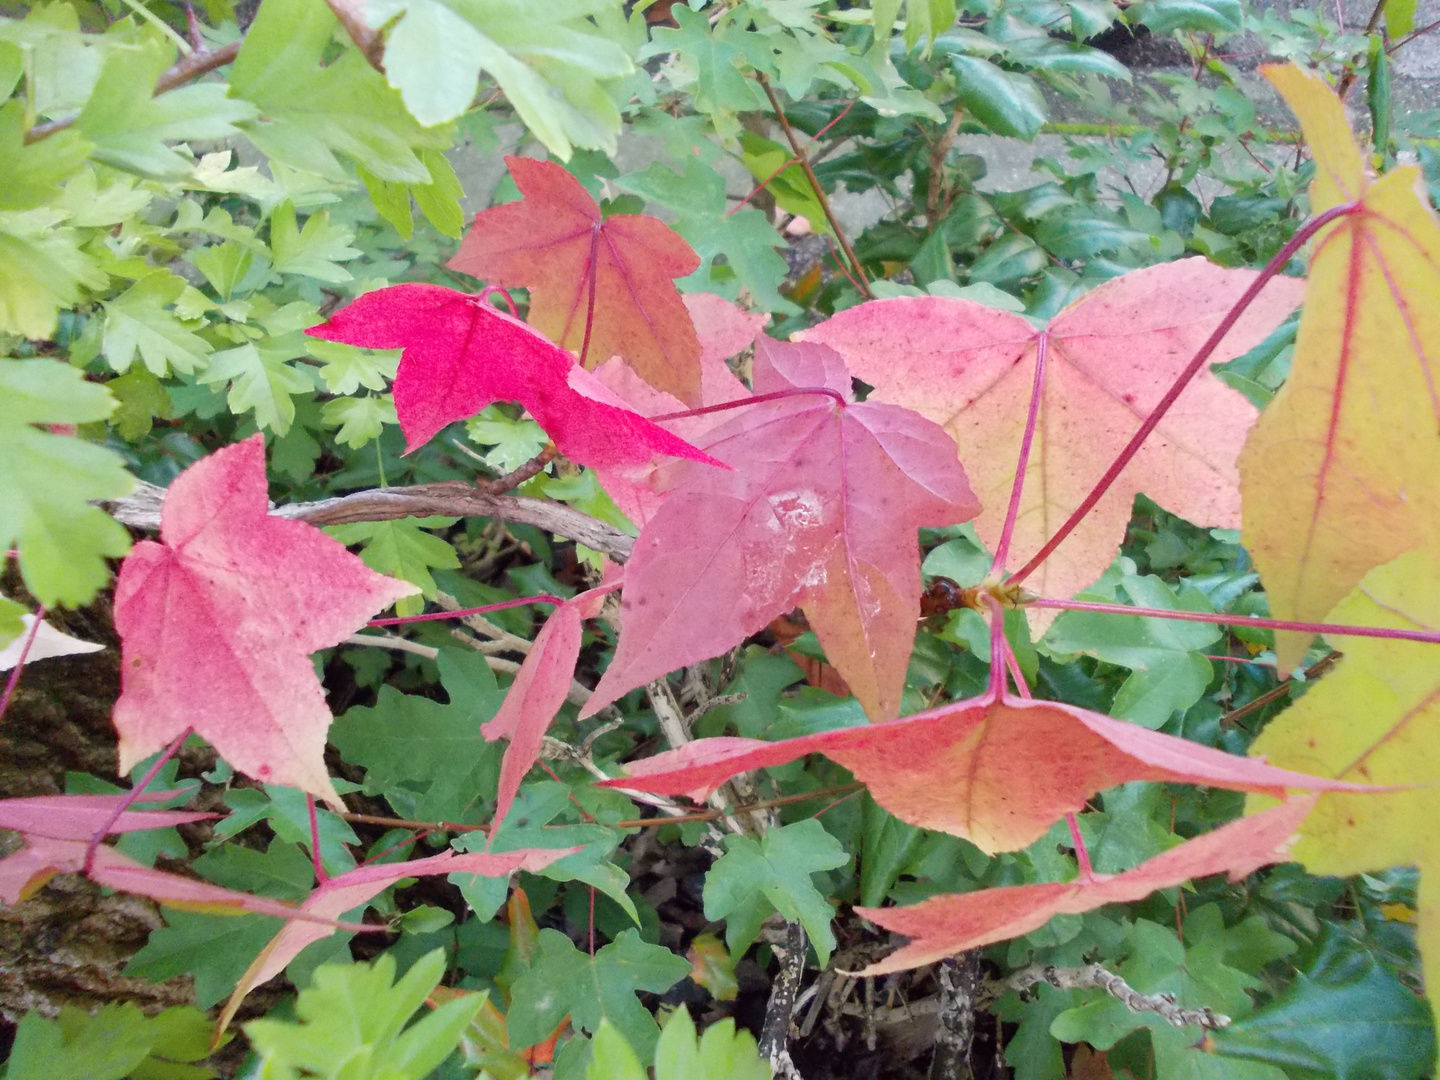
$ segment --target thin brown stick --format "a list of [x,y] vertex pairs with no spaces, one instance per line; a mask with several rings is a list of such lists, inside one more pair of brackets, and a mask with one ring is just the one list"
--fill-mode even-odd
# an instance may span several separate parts
[[868,284],[868,279],[833,211],[828,198],[814,171],[808,155],[786,117],[777,95],[764,74],[757,72],[755,77],[769,99],[777,119],[791,147],[797,162],[806,176],[837,241],[848,259],[867,299],[874,299]]
[[944,203],[944,210],[948,210],[950,204],[948,180],[945,175],[945,162],[957,136],[963,112],[963,106],[957,101],[941,138],[932,146],[929,157],[929,180],[927,192],[927,227],[932,231],[937,227],[942,216],[942,199]]
[[[1295,680],[1287,680],[1242,706],[1225,714],[1220,718],[1219,723],[1223,728],[1232,725],[1239,720],[1275,701],[1287,696],[1296,684]],[[1303,674],[1305,683],[1323,674],[1344,656],[1339,651],[1330,653],[1306,669]]]
[[[155,90],[157,96],[174,89],[200,76],[232,62],[239,52],[242,42],[238,41],[212,50],[197,50],[189,55],[181,58],[158,78]],[[77,117],[71,116],[35,125],[25,134],[25,143],[31,144],[72,126]]]
[[1064,990],[1085,989],[1101,989],[1120,1001],[1132,1012],[1150,1012],[1159,1015],[1174,1027],[1196,1026],[1209,1030],[1224,1028],[1232,1022],[1230,1018],[1208,1007],[1192,1008],[1181,1007],[1173,994],[1143,994],[1133,989],[1119,976],[1096,964],[1073,968],[1063,968],[1037,964],[1018,972],[989,988],[996,998],[1006,990],[1023,990],[1042,983]]
[[534,457],[513,470],[479,486],[481,490],[492,495],[502,495],[518,487],[544,470],[556,457],[558,452],[554,444],[548,444]]
[[[618,562],[627,560],[635,539],[604,522],[559,503],[528,497],[493,494],[457,480],[410,486],[367,490],[315,502],[291,504],[271,510],[274,515],[317,525],[330,525],[366,521],[395,520],[411,516],[484,517],[532,525],[602,552]],[[103,504],[121,523],[134,528],[154,530],[160,527],[160,507],[166,489],[141,482],[130,496]]]

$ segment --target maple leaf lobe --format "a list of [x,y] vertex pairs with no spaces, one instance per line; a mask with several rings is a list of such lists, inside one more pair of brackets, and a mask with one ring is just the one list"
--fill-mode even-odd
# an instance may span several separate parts
[[112,715],[119,735],[121,774],[192,727],[238,770],[267,782],[291,785],[339,803],[323,761],[325,735],[332,718],[308,654],[344,641],[380,609],[418,591],[414,585],[377,574],[318,528],[268,515],[263,436],[258,435],[203,458],[172,483],[161,510],[161,540],[139,542],[121,566],[115,593],[115,624],[122,641],[122,692]]
[[498,286],[529,288],[531,297],[528,320],[551,339],[579,354],[590,369],[615,355],[623,357],[647,382],[694,407],[700,404],[700,347],[690,316],[673,280],[693,273],[701,264],[698,255],[662,221],[645,215],[605,215],[579,182],[559,164],[511,156],[505,159],[523,199],[480,212],[449,266]]

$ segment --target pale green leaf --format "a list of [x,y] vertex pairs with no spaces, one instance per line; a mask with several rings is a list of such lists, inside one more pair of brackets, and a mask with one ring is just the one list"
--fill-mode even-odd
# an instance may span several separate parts
[[0,213],[0,329],[32,339],[48,339],[54,335],[58,310],[81,302],[85,289],[103,289],[108,279],[91,256],[81,251],[75,230],[58,226],[63,215],[47,208],[24,212]]
[[174,312],[167,310],[187,290],[185,280],[164,270],[141,278],[120,296],[105,302],[104,353],[116,372],[127,372],[138,352],[146,368],[157,377],[164,377],[172,369],[187,375],[204,366],[211,347],[206,341],[186,328]]
[[384,424],[399,424],[393,399],[389,394],[381,396],[351,397],[336,398],[326,402],[322,409],[322,422],[327,426],[340,428],[335,437],[339,442],[356,450],[381,435]]
[[258,344],[250,343],[212,354],[210,367],[197,381],[209,385],[229,382],[227,402],[233,414],[253,410],[257,425],[281,435],[288,431],[296,413],[291,396],[313,389],[310,379],[287,362],[304,353],[272,339]]

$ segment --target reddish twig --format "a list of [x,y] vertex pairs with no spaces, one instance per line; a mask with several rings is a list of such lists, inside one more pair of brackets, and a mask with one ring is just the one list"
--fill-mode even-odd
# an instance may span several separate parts
[[659,415],[649,418],[654,423],[696,416],[733,409],[780,399],[799,396],[820,395],[831,397],[843,408],[848,404],[843,395],[837,391],[826,387],[814,387],[812,388],[791,388],[752,396],[709,406]]
[[1319,230],[1332,222],[1357,210],[1357,204],[1345,204],[1330,209],[1307,222],[1260,272],[1250,286],[1219,324],[1089,493],[1055,533],[1025,565],[1010,578],[1011,583],[1019,583],[1027,577],[1063,542],[1106,492],[1142,446],[1192,379],[1201,369],[1227,334],[1264,287]]
[[[799,162],[799,157],[790,157],[748,193],[733,207],[727,211],[727,216],[733,215],[747,204],[787,169]],[[858,99],[853,99],[836,116],[812,137],[812,144],[819,141],[825,134],[847,115]]]
[[1440,632],[1295,621],[1220,613],[1209,613],[1138,607],[1107,603],[1040,598],[1028,602],[1028,606],[1051,609],[1087,611],[1148,617],[1240,627],[1294,631],[1303,633],[1385,639],[1440,644]]
[[844,251],[862,286],[862,294],[868,299],[874,299],[868,285],[868,279],[833,211],[824,190],[777,97],[767,78],[763,73],[757,72],[755,77],[765,93],[797,160],[809,183],[838,243]]
[[137,783],[133,785],[103,825],[90,837],[81,871],[88,876],[92,871],[97,850],[113,826],[145,790],[160,772],[163,767],[178,751],[193,732],[193,728],[187,727],[165,749]]
[[0,721],[4,717],[15,693],[30,651],[46,613],[45,605],[40,605],[34,616],[34,620],[26,633],[18,658],[7,679],[3,693],[0,697]]
[[514,299],[506,288],[499,286],[491,285],[482,289],[478,296],[480,300],[485,301],[492,295],[498,294],[504,299],[512,317],[519,319],[518,308]]
[[324,886],[330,879],[323,865],[316,803],[313,795],[307,793],[306,798],[311,844],[311,856],[314,873],[318,884]]

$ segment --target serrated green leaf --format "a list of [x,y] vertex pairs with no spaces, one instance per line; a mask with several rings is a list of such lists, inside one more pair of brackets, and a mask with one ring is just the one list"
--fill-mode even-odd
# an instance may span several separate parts
[[300,274],[333,284],[352,280],[352,275],[338,264],[362,255],[359,250],[350,246],[355,234],[345,227],[330,224],[328,210],[321,210],[307,218],[303,228],[298,227],[293,203],[287,200],[276,207],[271,218],[270,243],[273,270],[278,273]]
[[449,149],[452,133],[445,127],[423,128],[406,109],[401,97],[347,40],[341,55],[331,63],[321,63],[338,25],[327,6],[302,0],[268,0],[262,5],[231,70],[231,94],[259,106],[261,119],[246,126],[247,134],[268,155],[289,166],[341,182],[350,181],[336,154],[344,154],[381,179],[411,183],[432,182],[417,151]]
[[166,271],[145,275],[122,294],[104,303],[105,325],[102,346],[107,359],[116,372],[126,373],[138,353],[145,366],[154,376],[163,377],[173,370],[187,375],[205,366],[211,347],[205,340],[187,329],[173,311],[166,310],[180,299],[187,286],[186,280]]
[[1429,1074],[1435,1060],[1434,1022],[1425,1001],[1376,960],[1372,952],[1335,925],[1326,924],[1315,960],[1273,1001],[1230,1026],[1207,1034],[1204,1046],[1211,1053],[1281,1066],[1291,1077],[1322,1080],[1413,1080]]
[[0,458],[6,465],[0,472],[0,547],[18,546],[21,572],[28,590],[46,605],[78,605],[89,601],[110,575],[104,557],[121,557],[130,547],[129,533],[90,501],[119,498],[131,491],[134,482],[116,453],[75,438],[40,431],[31,424],[77,424],[105,419],[114,408],[114,399],[102,386],[86,383],[78,370],[52,360],[0,360]]
[[1035,81],[1024,75],[1006,71],[987,59],[957,54],[950,57],[960,98],[966,109],[978,120],[995,133],[1031,140],[1038,134],[1048,115],[1046,103]]
[[308,348],[311,355],[322,362],[319,374],[329,392],[338,395],[352,395],[361,387],[376,391],[386,390],[397,371],[401,350],[366,350],[343,344],[310,338]]
[[[725,838],[725,853],[708,871],[703,892],[706,918],[734,920],[727,923],[727,942],[734,953],[748,946],[752,927],[758,931],[757,918],[763,920],[771,907],[789,920],[802,922],[823,968],[836,943],[830,925],[835,912],[811,880],[811,874],[845,865],[849,857],[839,843],[817,820],[811,819],[767,831],[758,842],[748,837],[733,835]],[[730,932],[738,926],[745,929],[737,938]]]
[[680,4],[671,11],[678,28],[661,27],[652,32],[652,43],[641,51],[641,58],[672,52],[680,53],[696,70],[694,107],[715,117],[766,107],[766,99],[756,84],[743,75],[736,62],[744,59],[742,49],[712,32],[706,15]]
[[225,138],[238,134],[237,124],[254,118],[258,111],[248,102],[227,97],[223,83],[197,82],[156,96],[155,81],[175,59],[175,48],[168,42],[151,38],[112,51],[104,63],[94,89],[75,122],[76,129],[94,144],[92,158],[114,167],[153,177],[178,177],[190,173],[191,161],[168,146],[167,142]]
[[389,84],[399,90],[409,111],[424,125],[454,120],[470,107],[481,70],[489,72],[530,131],[557,156],[567,161],[574,147],[614,151],[621,115],[605,84],[628,76],[635,69],[623,45],[607,35],[588,17],[621,9],[618,0],[561,0],[548,6],[545,20],[535,20],[533,10],[521,0],[490,0],[482,5],[454,0],[387,0],[366,7],[366,17],[375,28],[400,19],[388,33],[384,62]]
[[304,346],[269,338],[257,344],[250,343],[212,354],[210,366],[198,380],[201,384],[212,385],[229,382],[227,403],[232,414],[253,411],[257,425],[284,436],[295,418],[295,404],[290,395],[303,393],[313,388],[309,378],[287,362],[304,353]]
[[540,930],[537,953],[529,969],[512,985],[510,1009],[507,1016],[511,1046],[518,1049],[536,1044],[546,1038],[568,1013],[575,1028],[597,1033],[602,1021],[609,1020],[643,1062],[651,1059],[660,1033],[652,1014],[634,997],[637,990],[663,993],[689,973],[689,964],[663,947],[645,944],[635,930],[626,930],[592,957],[578,950],[568,938],[553,929]]
[[125,974],[160,981],[187,974],[193,975],[195,997],[199,1007],[207,1009],[229,996],[251,962],[283,926],[282,919],[259,915],[225,916],[189,913],[168,908],[165,912],[166,925],[152,932],[146,945],[129,960],[124,969]]
[[317,969],[295,1004],[296,1023],[265,1018],[245,1025],[246,1034],[263,1060],[265,1075],[282,1080],[303,1076],[341,1080],[422,1080],[456,1048],[464,1031],[484,1003],[484,995],[465,995],[439,1005],[411,1024],[411,1020],[445,973],[445,953],[440,948],[417,960],[400,980],[394,982],[395,958],[386,953],[370,964],[326,965]]
[[106,1005],[92,1015],[72,1006],[64,1006],[57,1018],[42,1018],[38,1012],[27,1013],[18,1026],[6,1068],[7,1080],[204,1080],[217,1075],[213,1069],[191,1063],[209,1056],[212,1024],[202,1011],[188,1006],[170,1008],[153,1017],[147,1017],[136,1004],[128,1002]]
[[1073,260],[1090,258],[1101,253],[1114,252],[1130,244],[1149,241],[1149,234],[1125,226],[1103,215],[1067,212],[1050,216],[1036,229],[1035,238],[1043,248],[1062,259]]
[[1033,276],[1050,264],[1044,251],[1027,236],[1011,233],[1006,233],[987,247],[968,269],[972,280],[998,285],[1017,282],[1023,278]]
[[[591,1055],[586,1070],[586,1080],[648,1080],[648,1073],[623,1036],[615,1026],[607,1020],[603,1020],[591,1044]],[[697,1072],[690,1076],[700,1076]]]
[[449,704],[443,704],[426,696],[402,694],[389,685],[381,687],[375,706],[355,706],[336,719],[328,736],[346,762],[365,769],[365,792],[385,796],[394,808],[428,821],[478,822],[481,809],[494,794],[503,743],[485,741],[478,728],[493,716],[504,697],[482,655],[447,648],[441,652],[438,662]]
[[315,884],[313,864],[309,855],[296,844],[275,838],[264,852],[237,844],[221,844],[195,860],[192,865],[199,875],[209,881],[230,888],[284,901],[300,901],[310,894]]
[[392,395],[336,398],[325,403],[322,409],[322,420],[325,425],[340,428],[335,437],[341,444],[357,449],[380,436],[385,424],[398,425],[398,420]]
[[110,421],[117,433],[128,442],[137,443],[152,431],[154,418],[168,418],[171,413],[171,402],[164,386],[154,375],[142,367],[110,380],[105,385],[119,403]]
[[91,144],[76,130],[64,130],[29,146],[25,144],[25,116],[22,102],[12,101],[0,108],[0,211],[26,210],[41,206],[57,197],[65,180],[81,170],[91,149]]
[[[450,543],[424,529],[448,527],[458,519],[433,517],[424,519],[410,518],[378,522],[362,522],[330,527],[325,531],[345,545],[362,544],[360,555],[368,566],[380,573],[412,582],[420,587],[424,598],[434,599],[437,587],[430,573],[431,568],[455,569],[461,566],[457,555]],[[415,605],[417,612],[424,604]]]
[[0,212],[0,329],[31,339],[49,339],[54,335],[58,309],[76,304],[84,297],[84,289],[103,289],[108,279],[92,257],[80,250],[78,234],[72,229],[59,226],[64,214],[48,208],[21,212]]
[[499,406],[489,406],[466,423],[466,436],[478,445],[491,448],[483,455],[486,463],[503,472],[512,470],[532,459],[550,442],[549,437],[539,425],[528,418],[512,419]]

